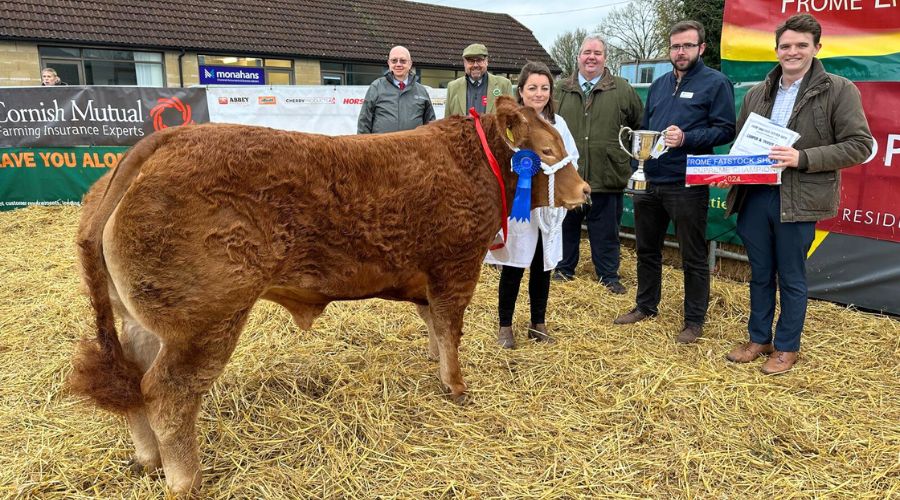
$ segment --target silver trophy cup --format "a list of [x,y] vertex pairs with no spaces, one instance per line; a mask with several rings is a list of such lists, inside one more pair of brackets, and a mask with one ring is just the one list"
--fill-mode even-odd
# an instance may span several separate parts
[[[644,161],[650,158],[654,147],[659,138],[664,132],[648,130],[634,130],[628,127],[623,126],[620,129],[618,140],[621,148],[633,158],[638,161],[638,167],[631,177],[628,181],[625,191],[628,194],[641,194],[646,191],[647,183],[643,168]],[[622,131],[628,132],[631,136],[631,149],[626,148],[622,141]],[[662,152],[668,151],[666,147]]]

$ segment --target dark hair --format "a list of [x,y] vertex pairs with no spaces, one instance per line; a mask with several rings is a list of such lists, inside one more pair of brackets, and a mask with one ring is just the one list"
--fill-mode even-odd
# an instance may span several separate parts
[[528,61],[523,67],[518,77],[517,84],[517,100],[518,104],[523,105],[523,101],[521,92],[528,78],[533,74],[543,75],[547,77],[550,85],[550,97],[541,114],[547,121],[555,124],[555,108],[553,98],[554,77],[545,63]]
[[821,33],[821,26],[814,16],[807,13],[803,13],[794,15],[787,19],[784,23],[777,27],[775,32],[776,38],[776,48],[779,42],[780,37],[785,31],[790,30],[802,33],[809,33],[813,35],[814,44],[817,45],[820,43]]
[[679,22],[672,26],[669,33],[669,37],[690,30],[697,30],[699,37],[698,44],[702,44],[705,43],[705,30],[703,26],[700,22],[692,20],[685,20]]

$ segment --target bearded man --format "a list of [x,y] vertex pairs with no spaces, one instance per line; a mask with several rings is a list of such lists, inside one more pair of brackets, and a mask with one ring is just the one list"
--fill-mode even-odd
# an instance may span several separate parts
[[697,21],[682,21],[671,27],[669,52],[673,71],[658,78],[650,87],[641,129],[664,131],[664,141],[669,150],[657,159],[648,159],[644,165],[647,182],[647,192],[634,195],[638,287],[635,308],[613,320],[615,324],[631,324],[657,315],[661,294],[662,248],[669,223],[673,221],[682,259],[684,278],[684,326],[674,339],[681,343],[694,343],[701,337],[708,307],[710,282],[707,258],[706,230],[709,199],[709,186],[685,186],[686,158],[688,154],[713,154],[713,147],[729,143],[735,136],[735,115],[733,85],[722,73],[705,66],[701,58],[706,47],[704,27]]

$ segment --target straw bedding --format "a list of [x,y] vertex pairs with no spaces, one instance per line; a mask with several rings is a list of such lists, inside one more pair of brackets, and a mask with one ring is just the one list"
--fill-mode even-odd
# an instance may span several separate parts
[[[331,304],[309,333],[296,330],[287,312],[270,303],[259,302],[228,368],[205,399],[199,423],[205,495],[216,498],[425,497],[801,497],[900,498],[900,329],[896,320],[820,302],[811,301],[800,363],[793,372],[779,377],[761,376],[758,364],[732,365],[722,358],[730,347],[744,338],[748,304],[746,284],[715,278],[705,337],[695,346],[679,346],[672,339],[681,325],[681,273],[669,267],[664,269],[664,296],[659,318],[632,326],[614,327],[611,319],[632,306],[635,283],[633,252],[625,249],[621,268],[628,295],[612,296],[589,278],[586,253],[576,282],[552,285],[547,324],[560,342],[552,347],[526,342],[527,302],[524,285],[516,320],[518,349],[504,352],[495,345],[497,272],[486,267],[467,315],[460,362],[472,395],[470,404],[459,408],[442,396],[435,363],[427,360],[426,330],[411,304],[376,301]],[[72,241],[80,209],[43,207],[0,213],[0,302],[0,496],[55,498],[162,498],[166,492],[160,475],[133,476],[126,466],[132,449],[124,421],[73,398],[64,387],[74,340],[94,332],[87,299],[80,294]]]

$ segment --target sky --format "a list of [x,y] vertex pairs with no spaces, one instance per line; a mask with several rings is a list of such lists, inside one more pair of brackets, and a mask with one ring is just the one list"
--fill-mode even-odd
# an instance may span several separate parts
[[568,0],[564,1],[540,0],[496,0],[492,1],[460,0],[411,0],[422,3],[508,14],[532,31],[537,39],[548,52],[557,36],[566,31],[583,28],[591,32],[613,8],[629,3],[629,0]]

